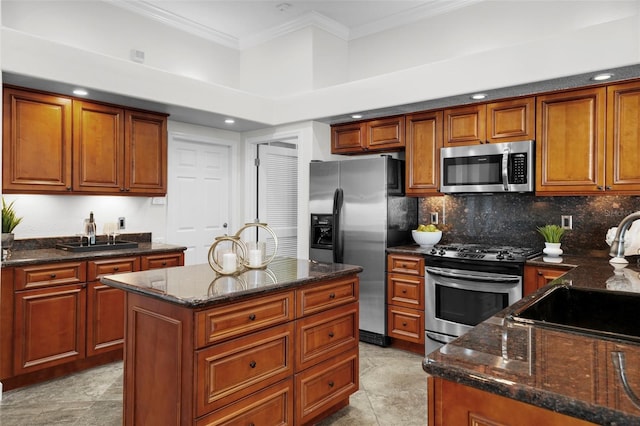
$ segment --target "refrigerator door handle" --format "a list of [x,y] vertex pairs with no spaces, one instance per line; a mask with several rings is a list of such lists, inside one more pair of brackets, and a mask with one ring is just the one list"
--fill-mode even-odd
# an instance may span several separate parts
[[333,256],[333,263],[343,263],[343,249],[342,238],[341,221],[340,221],[343,202],[343,191],[341,188],[337,188],[334,192],[333,207]]

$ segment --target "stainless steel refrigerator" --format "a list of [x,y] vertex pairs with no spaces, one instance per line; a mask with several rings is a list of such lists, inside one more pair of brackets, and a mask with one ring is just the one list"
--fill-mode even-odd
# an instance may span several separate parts
[[411,231],[417,227],[417,198],[404,197],[404,162],[387,156],[339,161],[310,162],[310,199],[309,206],[311,217],[309,258],[316,261],[352,264],[362,266],[364,271],[360,274],[360,340],[383,346],[387,346],[386,329],[386,248],[412,242]]

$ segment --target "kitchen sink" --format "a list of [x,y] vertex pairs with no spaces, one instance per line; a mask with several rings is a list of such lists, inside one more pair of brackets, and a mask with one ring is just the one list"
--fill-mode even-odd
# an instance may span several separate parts
[[65,243],[57,244],[56,247],[58,249],[65,250],[71,252],[81,252],[104,251],[110,251],[126,249],[137,248],[139,243],[129,241],[121,240],[114,243],[107,244],[106,242],[103,242],[92,245],[81,244],[80,242],[74,243]]
[[559,285],[553,287],[542,296],[513,312],[509,318],[518,323],[533,325],[577,332],[606,337],[640,342],[640,320],[637,313],[640,309],[640,294],[581,288],[564,285]]

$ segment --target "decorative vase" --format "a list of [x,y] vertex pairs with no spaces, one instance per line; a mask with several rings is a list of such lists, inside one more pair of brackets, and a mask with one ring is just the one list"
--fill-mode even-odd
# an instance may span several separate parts
[[553,243],[545,242],[545,248],[543,249],[543,253],[550,257],[560,257],[561,254],[562,256],[563,251],[560,247],[562,243]]
[[12,233],[2,233],[1,239],[1,243],[2,249],[9,249],[12,247],[14,239],[14,234]]

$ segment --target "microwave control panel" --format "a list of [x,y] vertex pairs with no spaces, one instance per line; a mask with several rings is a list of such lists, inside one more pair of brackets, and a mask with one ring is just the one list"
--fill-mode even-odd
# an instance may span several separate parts
[[510,169],[509,184],[527,184],[527,155],[523,153],[510,154]]

